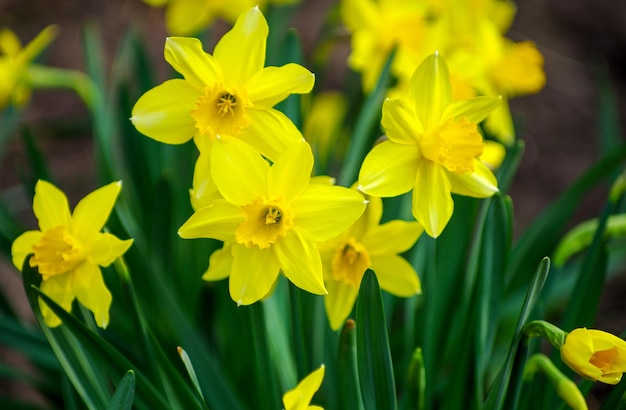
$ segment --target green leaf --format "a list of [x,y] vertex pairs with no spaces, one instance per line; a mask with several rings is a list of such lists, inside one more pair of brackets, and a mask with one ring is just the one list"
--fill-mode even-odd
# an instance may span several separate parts
[[379,285],[374,271],[368,269],[363,276],[357,301],[356,318],[357,354],[360,388],[365,409],[387,409],[392,410],[397,408],[395,384],[383,303]]
[[112,398],[107,407],[107,410],[130,410],[132,407],[134,399],[135,385],[135,376],[133,371],[129,370],[122,379],[118,385],[116,390]]
[[339,344],[338,359],[338,375],[340,396],[339,401],[340,408],[347,409],[363,409],[359,381],[357,359],[356,326],[354,320],[348,319],[345,323],[341,332]]

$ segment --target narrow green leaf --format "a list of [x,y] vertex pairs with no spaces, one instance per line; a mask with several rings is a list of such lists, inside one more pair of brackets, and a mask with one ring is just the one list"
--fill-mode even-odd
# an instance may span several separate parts
[[196,391],[204,401],[204,398],[202,392],[199,385],[196,373],[189,357],[185,350],[180,347],[177,347],[178,353],[188,373]]
[[374,271],[368,269],[363,276],[357,301],[356,320],[357,354],[360,388],[365,409],[387,409],[392,410],[397,408],[395,384],[384,310],[379,284]]
[[345,323],[341,332],[339,344],[338,359],[338,370],[339,390],[341,393],[339,396],[339,402],[340,408],[347,409],[355,409],[359,410],[363,409],[359,381],[357,359],[356,332],[356,325],[353,319],[348,319]]
[[116,390],[112,398],[107,407],[107,410],[130,410],[132,407],[134,399],[135,385],[135,376],[133,370],[129,370],[122,379],[118,385]]
[[525,148],[525,141],[517,139],[511,147],[507,147],[507,154],[501,166],[497,169],[495,173],[497,177],[499,190],[503,194],[507,193],[521,161]]

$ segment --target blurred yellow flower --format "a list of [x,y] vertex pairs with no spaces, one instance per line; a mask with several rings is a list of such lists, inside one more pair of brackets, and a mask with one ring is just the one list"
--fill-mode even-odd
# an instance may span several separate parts
[[52,25],[42,30],[33,40],[23,47],[20,41],[14,32],[6,28],[0,30],[0,110],[10,103],[18,107],[22,106],[30,99],[30,81],[28,68],[30,63],[49,45],[56,36],[57,30],[56,26]]
[[494,170],[498,169],[504,160],[506,153],[506,149],[504,145],[498,142],[489,140],[484,140],[484,147],[482,155],[479,157],[480,161],[484,163],[489,169]]
[[419,279],[413,267],[398,254],[406,251],[412,247],[424,230],[419,223],[395,220],[379,225],[383,209],[382,200],[377,197],[369,197],[369,202],[364,213],[355,224],[336,238],[318,244],[322,260],[325,282],[328,293],[324,299],[326,311],[332,330],[339,329],[353,308],[364,272],[369,268],[375,271],[381,287],[388,292],[401,297],[409,297],[422,292]]
[[[112,298],[103,280],[100,266],[106,267],[128,250],[134,240],[121,240],[110,234],[101,232],[112,209],[121,188],[121,182],[111,183],[89,194],[78,203],[72,215],[69,209],[68,201],[64,193],[50,183],[41,180],[36,183],[33,210],[38,220],[40,231],[26,231],[14,241],[12,247],[12,262],[20,271],[28,254],[33,254],[29,262],[30,266],[37,268],[42,277],[41,291],[47,295],[67,311],[71,310],[72,302],[76,299],[93,313],[98,326],[105,328],[109,321],[109,309]],[[58,326],[62,321],[40,300],[40,307],[46,324],[51,327]]]
[[453,212],[452,193],[482,198],[491,196],[498,191],[496,177],[478,158],[482,155],[484,144],[476,125],[498,106],[499,98],[483,97],[453,102],[448,69],[444,59],[437,54],[427,58],[416,70],[411,80],[408,98],[388,99],[383,104],[382,125],[389,139],[376,145],[363,161],[359,176],[360,190],[368,194],[383,197],[396,196],[412,190],[412,213],[431,237],[439,236],[447,224]]
[[620,382],[622,375],[626,370],[626,341],[609,333],[599,330],[582,328],[578,328],[569,333],[561,350],[562,360],[575,372],[588,379],[614,385]]
[[284,410],[305,410],[309,409],[314,410],[322,410],[322,407],[318,406],[310,405],[313,396],[319,389],[324,378],[325,368],[323,364],[320,368],[314,371],[307,376],[293,389],[287,392],[283,396],[283,400]]
[[270,292],[280,270],[298,287],[315,294],[327,294],[324,285],[320,255],[315,245],[316,241],[326,240],[337,235],[351,225],[362,214],[366,203],[359,193],[346,188],[309,182],[314,159],[309,146],[302,138],[295,142],[272,166],[248,145],[235,138],[223,137],[213,144],[210,161],[213,179],[223,199],[215,200],[212,205],[197,210],[178,231],[182,238],[213,238],[226,242],[224,248],[213,258],[204,279],[222,278],[229,271],[230,297],[240,305],[247,305],[258,301]]
[[225,34],[216,46],[213,55],[205,53],[199,40],[193,38],[171,37],[166,40],[165,59],[185,78],[169,80],[145,93],[136,103],[132,111],[131,121],[140,132],[158,141],[170,144],[181,144],[193,138],[200,151],[206,150],[219,134],[237,137],[249,144],[269,159],[276,160],[289,144],[302,137],[300,132],[284,114],[272,107],[292,93],[307,93],[313,88],[314,75],[302,66],[293,63],[278,67],[264,67],[266,43],[268,28],[266,21],[259,9],[254,7],[242,14],[232,30]]

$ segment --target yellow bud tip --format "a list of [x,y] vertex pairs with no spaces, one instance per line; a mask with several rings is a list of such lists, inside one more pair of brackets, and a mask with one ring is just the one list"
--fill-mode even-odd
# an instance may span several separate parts
[[177,346],[177,351],[179,355],[182,355],[183,353],[183,349],[179,346]]
[[237,303],[237,307],[240,307],[243,303],[241,299],[236,302]]

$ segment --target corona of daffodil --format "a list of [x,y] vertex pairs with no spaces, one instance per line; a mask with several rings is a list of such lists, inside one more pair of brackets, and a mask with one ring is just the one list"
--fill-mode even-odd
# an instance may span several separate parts
[[364,213],[352,227],[334,239],[318,244],[322,258],[325,282],[328,292],[324,299],[326,311],[332,329],[339,329],[353,308],[364,272],[369,268],[375,271],[382,289],[401,297],[409,297],[422,292],[419,279],[413,267],[398,254],[407,251],[417,240],[423,231],[419,223],[395,220],[379,225],[383,210],[382,201],[379,197],[369,197],[369,203]]
[[268,26],[263,15],[256,6],[241,14],[232,30],[225,34],[216,46],[213,55],[205,53],[199,40],[194,38],[171,37],[166,40],[165,58],[171,66],[183,75],[184,79],[169,80],[146,92],[136,103],[132,111],[131,121],[140,132],[156,140],[171,144],[181,144],[193,138],[200,151],[206,150],[218,135],[226,135],[240,138],[269,159],[274,160],[294,141],[301,138],[300,132],[284,114],[272,107],[292,93],[307,93],[313,88],[314,75],[302,66],[293,63],[278,67],[264,67]]
[[498,106],[499,98],[483,97],[453,102],[448,69],[444,59],[438,53],[427,58],[416,70],[411,79],[408,98],[388,99],[383,104],[382,125],[389,139],[375,146],[363,162],[359,176],[360,190],[371,195],[385,197],[396,196],[412,190],[412,213],[431,237],[439,236],[447,224],[453,212],[452,193],[481,198],[491,196],[498,191],[496,178],[490,170],[478,159],[483,152],[484,143],[476,125]]
[[288,279],[300,288],[315,294],[325,294],[320,254],[315,245],[316,241],[330,239],[349,227],[362,214],[366,203],[360,194],[350,189],[309,182],[314,159],[309,146],[302,138],[295,142],[272,166],[248,145],[233,137],[221,137],[212,147],[210,162],[213,179],[223,199],[217,199],[211,205],[197,210],[179,230],[179,235],[184,238],[214,238],[225,242],[224,248],[212,257],[205,279],[216,279],[229,276],[230,297],[240,305],[247,305],[258,301],[269,293],[281,270]]
[[614,385],[620,382],[623,374],[626,370],[626,341],[609,333],[599,330],[582,328],[578,328],[568,334],[561,349],[562,360],[573,370],[582,376],[588,379]]
[[50,43],[56,36],[56,26],[48,26],[43,30],[29,43],[24,48],[16,34],[7,28],[0,30],[0,110],[10,103],[18,107],[22,106],[29,100],[30,94],[30,84],[29,65]]
[[[133,240],[121,240],[111,234],[101,232],[110,213],[121,188],[121,182],[115,182],[105,186],[89,194],[78,203],[71,215],[69,208],[68,201],[64,193],[50,183],[41,180],[36,183],[33,210],[38,220],[40,231],[27,231],[17,238],[12,244],[12,259],[15,266],[21,270],[27,255],[33,254],[29,261],[30,266],[37,268],[42,277],[41,290],[53,300],[67,311],[71,310],[72,302],[76,299],[93,313],[98,326],[105,328],[109,321],[109,309],[112,297],[103,280],[100,266],[106,267],[127,251]],[[40,300],[40,307],[46,324],[51,327],[58,326],[62,321]]]
[[319,389],[323,380],[325,371],[325,367],[323,364],[321,367],[308,375],[293,389],[287,392],[283,396],[283,400],[284,410],[322,410],[321,406],[309,405],[314,395]]

